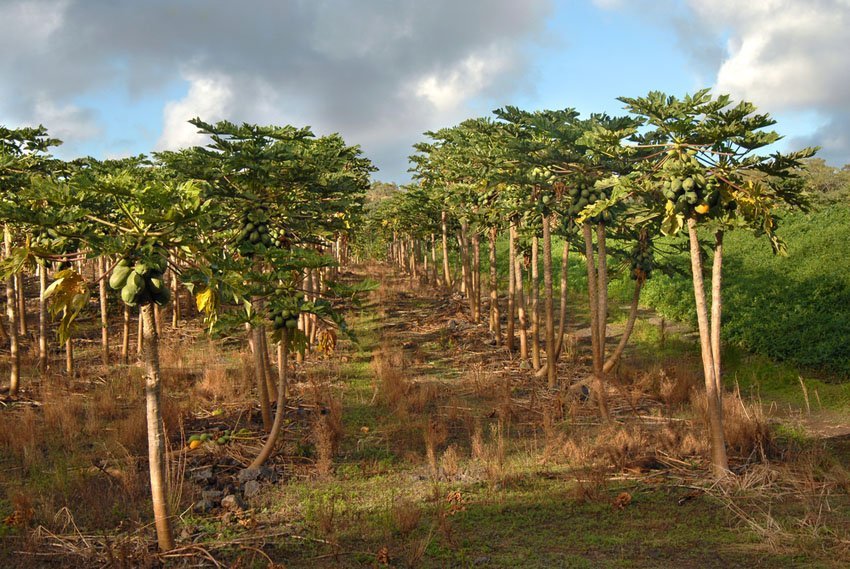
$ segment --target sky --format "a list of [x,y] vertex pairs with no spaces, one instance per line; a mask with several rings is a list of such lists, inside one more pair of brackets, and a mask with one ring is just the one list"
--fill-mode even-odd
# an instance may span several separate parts
[[624,113],[617,96],[641,96],[654,89],[678,96],[704,87],[750,101],[779,120],[775,128],[783,136],[779,150],[821,145],[819,156],[837,167],[850,161],[850,0],[409,0],[10,0],[0,0],[0,124],[10,127],[43,124],[65,143],[54,153],[63,159],[85,156],[112,158],[205,143],[187,119],[310,126],[317,135],[340,132],[349,144],[358,144],[379,169],[374,179],[408,182],[407,156],[424,131],[445,127],[509,104],[530,110],[572,107],[584,114],[593,112]]

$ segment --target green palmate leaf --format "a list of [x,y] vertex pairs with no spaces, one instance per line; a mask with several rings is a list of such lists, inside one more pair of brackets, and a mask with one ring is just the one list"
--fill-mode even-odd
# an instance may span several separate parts
[[23,272],[25,268],[34,266],[37,260],[36,256],[30,248],[26,247],[19,247],[12,250],[10,256],[0,262],[0,278],[7,279]]

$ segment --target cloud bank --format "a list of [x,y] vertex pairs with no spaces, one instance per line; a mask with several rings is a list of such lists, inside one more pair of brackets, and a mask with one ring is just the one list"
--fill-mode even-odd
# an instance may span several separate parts
[[448,125],[469,115],[473,102],[510,94],[526,83],[529,66],[523,47],[545,32],[545,22],[552,9],[550,0],[429,1],[407,0],[312,0],[233,2],[222,0],[148,0],[144,2],[93,0],[0,0],[0,50],[17,56],[0,60],[0,118],[11,123],[44,122],[53,132],[62,133],[72,146],[102,133],[97,110],[85,101],[108,89],[132,98],[155,96],[184,81],[188,86],[185,95],[165,102],[157,148],[173,148],[199,141],[187,119],[199,115],[206,120],[228,119],[247,122],[309,124],[319,133],[340,131],[350,143],[362,143],[369,156],[395,176],[407,166],[399,158],[399,147],[409,148],[423,130]]

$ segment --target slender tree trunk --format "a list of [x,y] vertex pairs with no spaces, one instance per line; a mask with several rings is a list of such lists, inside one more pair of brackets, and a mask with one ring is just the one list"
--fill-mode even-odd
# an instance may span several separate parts
[[74,352],[72,339],[69,337],[65,343],[66,365],[66,373],[69,377],[74,375]]
[[490,228],[489,233],[489,257],[490,301],[490,329],[495,336],[497,345],[501,344],[501,332],[500,311],[498,301],[498,283],[496,243],[497,239],[497,229],[495,226]]
[[515,314],[516,310],[515,306],[516,288],[515,268],[516,254],[516,229],[515,222],[512,221],[509,229],[509,274],[508,297],[508,310],[506,332],[507,337],[506,342],[508,350],[512,352],[515,348]]
[[[18,395],[20,380],[20,358],[18,340],[17,305],[13,277],[6,278],[6,311],[8,323],[8,333],[10,349],[10,381],[9,394],[13,396]],[[4,224],[4,254],[6,258],[10,257],[12,248],[11,232],[7,224]]]
[[141,355],[143,347],[143,320],[140,312],[137,322],[137,344],[136,349],[137,357]]
[[547,366],[547,377],[549,389],[556,388],[557,360],[555,344],[553,295],[553,283],[551,229],[551,216],[543,216],[543,243],[544,299]]
[[430,250],[432,270],[432,281],[435,285],[439,284],[438,281],[438,270],[437,266],[436,245],[436,237],[432,232],[430,240]]
[[719,477],[724,476],[728,471],[728,460],[726,452],[725,439],[720,408],[718,404],[721,395],[717,392],[718,384],[714,377],[714,364],[712,355],[710,326],[704,286],[703,267],[698,239],[696,222],[692,217],[688,222],[691,264],[703,366],[706,389],[709,430],[711,445],[712,469],[715,475]]
[[597,254],[598,276],[597,283],[599,299],[598,323],[599,331],[599,346],[600,357],[604,363],[606,351],[607,333],[608,311],[608,286],[607,263],[607,252],[605,226],[603,223],[597,223]]
[[166,439],[161,410],[161,382],[157,335],[151,303],[140,306],[140,318],[143,322],[143,330],[144,342],[143,357],[145,368],[145,393],[147,417],[148,450],[150,478],[154,516],[158,542],[161,552],[173,549],[175,545],[169,508],[167,481],[166,448]]
[[517,308],[519,328],[520,350],[520,359],[524,362],[528,359],[527,320],[525,306],[525,299],[523,283],[522,257],[516,254],[514,271],[516,283]]
[[560,292],[559,318],[555,360],[558,361],[562,352],[567,318],[568,284],[569,239],[565,237],[561,261]]
[[722,390],[721,359],[722,287],[722,273],[723,241],[724,233],[721,229],[715,233],[715,242],[712,272],[711,321],[711,341],[715,383],[718,396],[718,403],[722,419],[722,409],[723,405]]
[[469,243],[468,223],[463,220],[458,237],[459,245],[461,256],[462,288],[462,293],[466,295],[470,310],[470,316],[474,318],[474,301],[472,292],[472,282]]
[[593,359],[593,368],[596,385],[597,397],[600,413],[604,421],[610,422],[611,418],[608,410],[602,356],[600,351],[599,330],[599,314],[598,277],[594,255],[592,236],[592,229],[589,223],[583,223],[582,228],[585,243],[587,267],[589,301],[591,325],[591,339]]
[[107,287],[106,275],[106,261],[105,257],[101,256],[97,259],[98,268],[100,309],[101,315],[101,356],[102,362],[105,366],[109,364],[109,342],[108,319]]
[[25,338],[28,334],[27,319],[25,282],[23,273],[19,273],[15,276],[16,290],[17,288],[18,311],[19,330],[21,338]]
[[131,315],[129,306],[124,305],[123,312],[122,346],[121,351],[121,360],[123,365],[129,365],[129,347],[130,335]]
[[441,215],[442,245],[443,271],[444,275],[444,282],[446,289],[450,290],[452,286],[451,275],[448,251],[448,233],[447,212],[442,210]]
[[645,280],[642,278],[636,281],[628,317],[623,334],[618,344],[613,352],[606,361],[603,368],[604,373],[609,373],[614,367],[621,357],[631,335],[636,319],[638,311],[640,294]]
[[47,287],[47,269],[46,265],[42,264],[38,266],[39,284],[39,300],[38,304],[39,308],[39,339],[39,363],[38,367],[42,374],[46,373],[48,365],[47,340],[47,311],[46,302],[44,298],[44,293]]
[[157,333],[160,337],[163,335],[162,328],[162,312],[159,305],[154,304],[153,309],[154,307],[154,316]]
[[277,399],[277,388],[271,372],[272,368],[268,347],[267,329],[263,326],[261,335],[262,341],[262,352],[264,359],[265,374],[268,392],[270,401]]
[[254,363],[256,379],[259,391],[259,395],[262,419],[264,428],[268,433],[272,427],[272,420],[266,380],[265,367],[265,359],[262,353],[262,327],[251,327],[250,329],[253,335],[252,346],[254,358]]
[[541,366],[540,351],[540,322],[539,299],[539,239],[535,234],[532,238],[531,251],[530,290],[531,335],[531,342],[532,368],[537,371]]
[[473,321],[477,324],[480,320],[481,314],[481,293],[480,270],[480,240],[478,232],[474,232],[471,237],[472,257],[472,293],[474,301]]
[[289,340],[288,330],[285,327],[282,331],[282,352],[279,377],[276,415],[268,437],[264,445],[259,454],[249,466],[249,468],[256,469],[263,465],[271,455],[276,444],[280,431],[285,413],[286,376],[287,370],[287,359]]
[[172,295],[173,299],[172,304],[172,328],[176,329],[180,326],[181,316],[181,308],[177,273],[172,270],[171,275]]
[[[286,361],[284,355],[283,342],[281,341],[277,343],[277,355],[278,377],[279,386],[282,384],[284,389],[284,397],[286,397],[288,389],[286,371]],[[278,388],[278,397],[280,397],[280,386]]]

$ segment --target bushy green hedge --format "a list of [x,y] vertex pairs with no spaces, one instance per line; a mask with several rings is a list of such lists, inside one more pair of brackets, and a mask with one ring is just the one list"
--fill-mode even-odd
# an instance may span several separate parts
[[[723,333],[726,341],[757,353],[803,366],[821,368],[850,377],[850,207],[842,204],[806,214],[798,213],[786,215],[778,231],[788,245],[788,257],[773,256],[768,242],[741,231],[729,233],[725,240]],[[647,283],[642,301],[668,318],[695,322],[693,293],[689,275],[672,277],[658,275]],[[689,267],[686,255],[675,260],[684,270]]]

